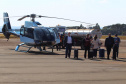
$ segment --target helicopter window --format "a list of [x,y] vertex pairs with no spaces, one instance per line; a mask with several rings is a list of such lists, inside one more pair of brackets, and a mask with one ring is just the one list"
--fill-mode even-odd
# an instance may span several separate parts
[[25,36],[30,38],[34,38],[33,31],[35,29],[29,28],[25,28],[24,32],[25,30],[25,35],[24,33]]
[[44,33],[45,35],[45,39],[49,41],[51,40],[51,36],[49,30],[47,28],[43,28]]
[[44,33],[45,31],[46,36],[49,36],[50,34],[48,30],[49,29],[43,29]]
[[51,37],[51,41],[54,41],[55,39],[55,35],[54,30],[49,28],[48,30],[50,31]]
[[56,38],[59,38],[58,31],[55,27],[54,30],[54,31],[56,35]]
[[34,39],[37,40],[42,40],[40,41],[45,40],[44,37],[44,33],[43,29],[39,28],[35,28],[34,31]]
[[20,30],[20,34],[23,35],[24,35],[24,28],[21,28]]
[[48,29],[52,35],[53,33],[54,35],[54,31],[52,29]]

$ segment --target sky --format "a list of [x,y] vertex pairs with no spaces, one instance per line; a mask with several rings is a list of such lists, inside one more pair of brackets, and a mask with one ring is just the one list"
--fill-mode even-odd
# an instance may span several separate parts
[[[0,0],[0,27],[1,26],[3,25],[3,17],[3,12],[7,12],[8,13],[10,17],[13,16],[22,16],[32,14],[34,14],[46,16],[63,18],[75,20],[89,23],[94,24],[98,23],[100,26],[101,27],[119,23],[122,24],[126,24],[126,0]],[[46,18],[36,18],[36,21],[38,21],[44,26],[48,26],[46,27],[59,25],[66,26],[78,26],[81,24],[86,27],[90,25],[88,24],[87,24],[76,22],[69,21],[56,19]],[[21,18],[19,17],[14,17],[14,18],[10,18],[11,25],[14,26],[19,26],[23,25],[25,21],[29,21],[30,19],[31,18],[26,18],[21,21],[17,21],[18,18]]]

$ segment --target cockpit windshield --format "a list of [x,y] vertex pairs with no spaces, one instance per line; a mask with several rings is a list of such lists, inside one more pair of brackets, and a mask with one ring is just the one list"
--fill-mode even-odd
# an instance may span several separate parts
[[55,28],[53,29],[56,35],[56,38],[59,39],[58,30]]
[[34,38],[33,32],[35,30],[33,28],[29,28],[23,27],[20,29],[20,34],[29,38],[35,39]]
[[34,38],[35,40],[44,41],[54,41],[55,40],[53,31],[50,29],[48,31],[48,28],[35,28],[34,31]]

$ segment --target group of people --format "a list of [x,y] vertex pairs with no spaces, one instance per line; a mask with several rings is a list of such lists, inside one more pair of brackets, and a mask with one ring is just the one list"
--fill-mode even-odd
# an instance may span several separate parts
[[[93,58],[97,58],[97,52],[100,47],[102,44],[98,37],[97,36],[96,34],[93,38],[89,35],[91,34],[87,34],[85,38],[84,38],[82,42],[85,48],[84,57],[85,59],[87,56],[87,50],[88,52],[88,57],[89,59],[95,57]],[[120,40],[120,39],[117,34],[116,34],[114,38],[110,36],[112,35],[110,33],[107,35],[109,35],[105,40],[104,46],[106,47],[107,53],[107,59],[109,59],[110,54],[112,47],[113,49],[113,57],[112,57],[115,61],[117,56],[118,57],[119,46]],[[65,37],[64,42],[64,46],[66,46],[66,49],[65,58],[69,57],[70,59],[71,49],[73,44],[74,46],[74,40],[72,36],[70,36],[70,32],[69,31],[68,36]],[[93,50],[93,56],[91,55],[90,50]]]

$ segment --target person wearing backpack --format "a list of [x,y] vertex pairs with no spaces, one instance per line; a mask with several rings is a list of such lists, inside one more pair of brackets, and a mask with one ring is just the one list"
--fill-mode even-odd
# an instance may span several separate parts
[[119,47],[120,39],[116,33],[114,39],[114,40],[113,53],[113,59],[116,60],[116,56],[118,59],[118,55]]

